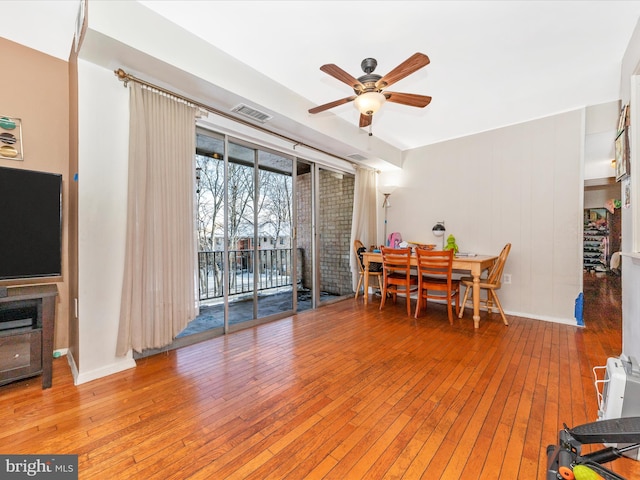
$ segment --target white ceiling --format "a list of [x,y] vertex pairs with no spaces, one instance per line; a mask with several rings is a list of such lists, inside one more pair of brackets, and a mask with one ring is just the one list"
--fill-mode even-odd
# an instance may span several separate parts
[[[360,64],[365,57],[375,57],[379,63],[375,73],[383,75],[417,51],[429,55],[432,63],[395,84],[390,90],[433,96],[431,104],[423,109],[388,103],[373,117],[373,135],[401,150],[413,148],[618,99],[621,59],[640,15],[640,1],[338,1],[237,1],[140,0],[141,3],[317,105],[352,95],[351,88],[319,70],[320,65],[334,63],[355,77],[362,75]],[[1,36],[65,60],[71,47],[80,0],[4,1]],[[358,113],[350,103],[317,115],[338,115],[354,125],[358,124]],[[117,0],[89,0],[89,13],[92,3]]]

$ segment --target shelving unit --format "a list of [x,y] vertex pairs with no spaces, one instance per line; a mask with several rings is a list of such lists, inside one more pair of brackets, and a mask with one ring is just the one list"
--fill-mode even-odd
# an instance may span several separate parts
[[594,272],[605,272],[609,271],[608,262],[610,254],[609,245],[609,229],[607,213],[606,209],[585,209],[584,218],[583,243],[583,267],[585,271]]

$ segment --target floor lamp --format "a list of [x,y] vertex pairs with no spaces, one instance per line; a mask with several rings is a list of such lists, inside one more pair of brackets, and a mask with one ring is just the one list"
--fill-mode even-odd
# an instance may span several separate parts
[[384,246],[388,246],[387,243],[387,211],[390,206],[390,202],[389,198],[395,189],[395,187],[391,186],[380,187],[380,191],[384,196],[382,207],[384,208],[384,235],[383,242]]

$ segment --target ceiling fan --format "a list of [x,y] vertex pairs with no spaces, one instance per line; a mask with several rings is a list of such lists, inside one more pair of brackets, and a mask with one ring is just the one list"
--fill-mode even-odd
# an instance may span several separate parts
[[405,93],[389,92],[384,89],[423,67],[429,64],[429,58],[424,53],[415,53],[386,75],[382,76],[373,73],[377,65],[377,61],[372,58],[367,58],[362,61],[361,67],[365,74],[357,79],[334,64],[321,65],[320,70],[332,76],[353,88],[355,95],[351,96],[309,109],[309,113],[314,114],[353,101],[360,112],[359,127],[371,126],[373,114],[377,112],[385,101],[421,108],[427,106],[433,98],[429,96]]

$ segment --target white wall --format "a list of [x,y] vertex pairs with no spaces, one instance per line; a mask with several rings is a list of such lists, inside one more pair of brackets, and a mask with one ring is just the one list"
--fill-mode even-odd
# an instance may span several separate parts
[[438,221],[445,220],[447,234],[455,235],[460,250],[480,253],[498,253],[507,241],[513,244],[504,272],[512,274],[512,285],[502,285],[501,298],[505,311],[514,315],[574,324],[575,300],[582,287],[581,251],[582,247],[582,200],[583,190],[582,167],[584,136],[584,111],[580,110],[417,149],[407,152],[401,173],[381,173],[379,184],[395,184],[399,186],[391,196],[391,206],[388,211],[388,232],[399,231],[405,240],[426,243],[437,243],[430,229]]
[[619,100],[587,107],[586,112],[585,135],[585,167],[584,176],[585,180],[599,179],[615,176],[615,170],[611,165],[611,160],[615,158],[614,147],[614,140],[616,136],[616,128],[619,111]]
[[613,199],[621,200],[620,183],[612,184],[585,188],[584,197],[584,208],[604,208],[607,201]]
[[77,366],[74,372],[76,384],[83,383],[136,365],[131,357],[119,358],[115,356],[119,317],[124,258],[126,219],[129,101],[128,90],[114,78],[113,72],[84,61],[78,61],[79,107],[79,236],[78,240],[79,258],[79,346],[80,358],[74,360]]
[[623,60],[621,80],[621,96],[622,104],[631,104],[631,120],[632,126],[630,138],[631,160],[632,201],[631,208],[622,208],[622,248],[623,252],[622,269],[622,306],[623,330],[622,353],[640,359],[640,240],[638,233],[640,229],[640,163],[640,116],[638,110],[640,106],[640,83],[638,75],[640,71],[640,26],[637,25],[631,39]]

